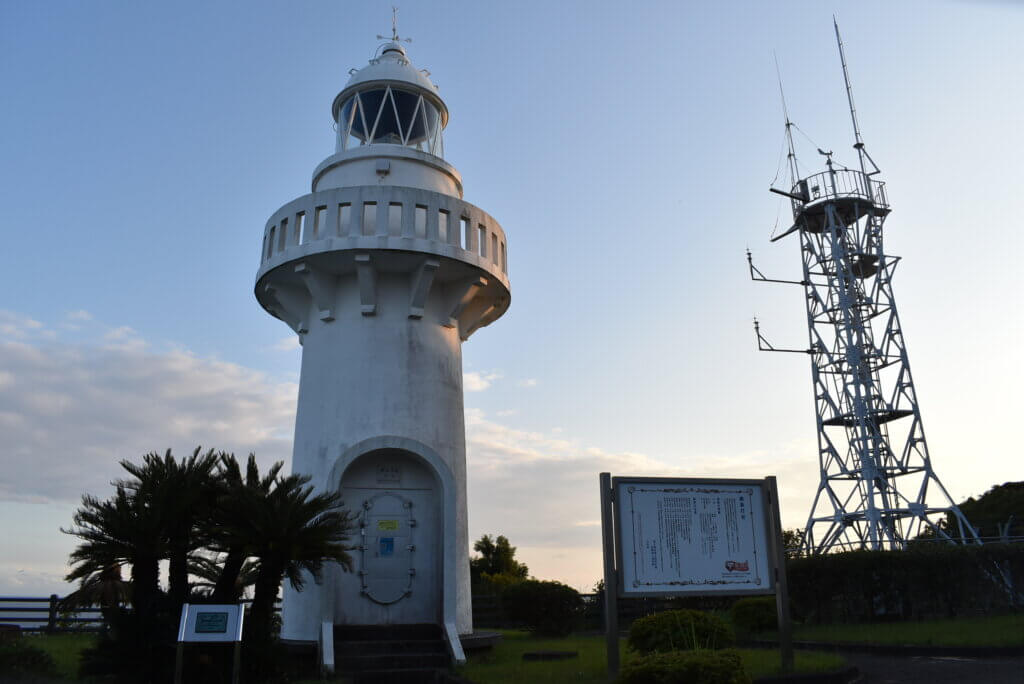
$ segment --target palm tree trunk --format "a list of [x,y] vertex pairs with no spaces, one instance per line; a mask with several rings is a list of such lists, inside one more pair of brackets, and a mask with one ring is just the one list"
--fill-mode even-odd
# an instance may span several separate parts
[[186,545],[173,545],[169,556],[168,579],[168,594],[172,604],[172,609],[175,613],[180,610],[181,606],[188,598],[189,593],[188,574],[188,554]]
[[255,585],[255,592],[250,616],[248,633],[251,641],[257,643],[269,643],[272,635],[272,621],[277,594],[284,575],[284,564],[280,559],[263,557]]
[[151,615],[155,610],[156,599],[159,594],[159,560],[155,557],[139,556],[133,559],[131,571],[132,585],[132,606],[138,615]]
[[240,572],[246,559],[243,549],[236,550],[232,549],[228,553],[213,592],[212,600],[223,603],[236,601],[238,597],[237,585]]

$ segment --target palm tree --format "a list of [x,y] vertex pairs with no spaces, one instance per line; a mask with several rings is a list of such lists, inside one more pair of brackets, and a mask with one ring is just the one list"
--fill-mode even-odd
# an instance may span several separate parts
[[120,482],[144,505],[156,511],[161,521],[160,533],[165,539],[168,562],[168,595],[171,601],[171,611],[176,613],[189,596],[188,570],[189,556],[206,544],[207,519],[218,492],[218,486],[213,476],[214,470],[221,457],[212,450],[200,455],[201,447],[197,447],[191,456],[178,463],[169,448],[162,458],[154,452],[147,454],[140,466],[125,460],[121,462],[122,467],[136,479]]
[[104,502],[90,495],[83,495],[82,505],[73,516],[74,527],[60,531],[77,537],[83,541],[71,554],[69,560],[74,569],[65,577],[69,581],[79,580],[82,588],[101,582],[104,574],[112,566],[130,565],[131,569],[131,604],[137,613],[152,612],[159,596],[159,562],[165,550],[160,514],[128,492],[123,485],[118,485],[114,496]]
[[[283,465],[280,461],[272,465],[261,479],[254,454],[250,453],[246,465],[246,471],[243,479],[240,466],[233,454],[220,454],[218,478],[223,486],[212,516],[210,548],[223,554],[219,576],[214,582],[212,599],[224,602],[234,601],[244,588],[254,582],[257,565],[248,560],[253,554],[249,536],[232,535],[230,522],[245,515],[245,511],[238,511],[237,507],[249,505],[250,499],[265,497],[271,490]],[[246,574],[246,581],[239,586],[241,580]]]
[[340,495],[336,492],[314,494],[308,476],[293,475],[277,479],[276,486],[268,492],[248,487],[236,491],[229,519],[225,519],[225,532],[238,540],[247,540],[247,545],[259,559],[254,598],[247,627],[251,642],[264,643],[270,640],[274,605],[282,581],[287,576],[295,589],[301,591],[305,580],[302,573],[309,573],[319,584],[325,560],[336,562],[345,570],[351,570],[352,559],[347,552],[351,547],[346,544],[353,525],[351,514],[339,507]]
[[230,559],[224,554],[193,554],[189,561],[189,575],[196,580],[192,585],[193,593],[217,603],[237,603],[244,595],[246,589],[254,585],[259,567],[258,561],[252,558],[244,558],[241,566],[235,569],[232,575],[234,582],[221,592],[217,592],[218,587],[224,585],[227,574],[226,565]]
[[122,566],[118,563],[113,563],[83,578],[78,589],[64,597],[60,602],[60,611],[71,611],[99,607],[105,629],[113,624],[115,612],[131,602],[131,584],[122,579]]

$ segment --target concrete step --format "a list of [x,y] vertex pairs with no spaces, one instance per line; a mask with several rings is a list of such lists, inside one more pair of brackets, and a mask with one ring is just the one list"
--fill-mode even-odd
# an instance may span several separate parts
[[334,625],[335,641],[383,641],[406,640],[435,639],[444,639],[443,633],[439,625],[433,624],[397,624],[393,625]]
[[444,653],[409,654],[403,653],[390,653],[386,654],[362,655],[347,655],[336,658],[337,667],[342,672],[365,672],[381,670],[394,670],[405,669],[412,670],[428,668],[446,668],[449,663],[448,655]]
[[407,624],[403,625],[336,625],[334,629],[336,672],[354,677],[354,684],[388,684],[392,682],[415,684],[439,684],[445,681],[450,658],[441,628],[434,624]]
[[335,652],[338,657],[349,655],[370,655],[396,653],[412,653],[423,654],[446,653],[447,649],[444,641],[439,639],[366,641],[344,641],[335,639]]

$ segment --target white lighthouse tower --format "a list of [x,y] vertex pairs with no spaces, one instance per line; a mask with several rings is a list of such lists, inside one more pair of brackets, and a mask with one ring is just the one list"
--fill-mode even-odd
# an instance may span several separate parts
[[352,574],[330,567],[321,586],[308,582],[301,593],[285,588],[282,639],[316,642],[322,622],[344,625],[437,624],[450,640],[472,631],[467,515],[465,438],[461,344],[475,331],[500,317],[510,305],[505,232],[490,215],[464,200],[461,175],[443,159],[442,137],[449,111],[426,73],[413,66],[395,34],[362,69],[356,70],[331,105],[337,131],[336,149],[313,172],[311,193],[285,204],[267,220],[254,293],[262,306],[297,332],[303,347],[292,471],[310,475],[318,490],[341,491],[345,506],[359,516]]

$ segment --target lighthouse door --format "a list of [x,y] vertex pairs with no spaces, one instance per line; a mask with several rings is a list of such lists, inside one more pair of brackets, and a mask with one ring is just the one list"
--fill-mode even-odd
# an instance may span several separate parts
[[339,622],[351,624],[389,624],[438,622],[441,617],[441,573],[442,549],[440,489],[428,465],[412,454],[394,449],[363,454],[344,472],[341,489],[344,505],[356,515],[358,520],[353,556],[355,572],[344,581],[339,606],[344,616]]
[[415,561],[416,557],[415,530],[417,522],[413,514],[413,501],[394,492],[383,492],[363,501],[363,512],[361,524],[362,590],[367,598],[379,604],[386,605],[395,603],[411,595],[416,572]]

